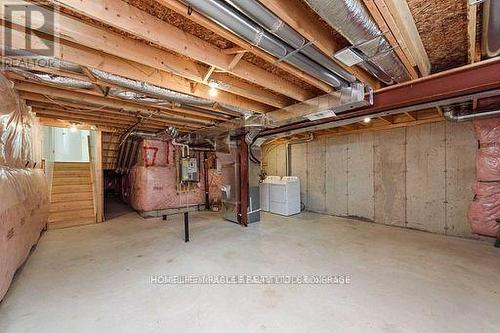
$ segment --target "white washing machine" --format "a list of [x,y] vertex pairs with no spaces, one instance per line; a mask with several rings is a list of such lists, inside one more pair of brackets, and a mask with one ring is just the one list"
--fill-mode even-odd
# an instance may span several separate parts
[[269,194],[270,201],[269,206],[269,211],[276,214],[288,216],[300,213],[301,209],[300,198],[300,181],[298,177],[284,177],[280,180],[274,180],[270,183]]
[[262,183],[261,182],[259,186],[260,188],[260,207],[262,211],[264,211],[269,212],[270,194],[270,184],[274,182],[282,180],[280,176],[267,176]]

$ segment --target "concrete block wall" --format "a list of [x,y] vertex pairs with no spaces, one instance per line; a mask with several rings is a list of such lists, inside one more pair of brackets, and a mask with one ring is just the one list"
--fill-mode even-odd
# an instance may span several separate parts
[[[307,211],[339,216],[351,216],[384,224],[417,229],[442,234],[468,237],[472,236],[466,214],[473,197],[471,187],[475,177],[475,156],[477,148],[477,142],[474,137],[472,122],[460,123],[439,122],[410,127],[321,138],[308,143],[292,145],[291,152],[291,174],[301,179],[301,197]],[[269,147],[263,159],[263,167],[268,175],[286,175],[286,148],[283,144]]]

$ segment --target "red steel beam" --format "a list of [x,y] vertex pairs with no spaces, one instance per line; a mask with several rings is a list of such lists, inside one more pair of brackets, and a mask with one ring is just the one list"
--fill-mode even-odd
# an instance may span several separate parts
[[248,184],[249,176],[248,150],[248,146],[245,140],[245,136],[244,135],[239,138],[240,144],[240,154],[239,152],[240,160],[240,215],[240,224],[244,226],[248,226],[248,210],[249,188],[249,182]]
[[380,112],[393,110],[398,108],[418,105],[424,103],[432,102],[467,95],[500,88],[500,57],[465,66],[389,87],[378,90],[374,93],[374,104],[370,106],[356,109],[342,113],[337,116],[313,121],[306,121],[263,131],[260,136],[264,136],[296,129],[304,128],[353,117],[358,116],[374,114]]

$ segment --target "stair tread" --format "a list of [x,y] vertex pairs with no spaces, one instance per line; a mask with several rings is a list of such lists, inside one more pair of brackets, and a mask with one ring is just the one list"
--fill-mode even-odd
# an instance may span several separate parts
[[54,212],[49,214],[49,222],[61,221],[70,219],[74,219],[87,218],[95,217],[94,210],[92,209],[83,209],[85,210],[80,210],[64,211]]
[[55,229],[65,228],[77,226],[93,224],[96,223],[95,218],[93,217],[91,218],[85,218],[69,219],[58,221],[48,222],[48,229],[52,230]]

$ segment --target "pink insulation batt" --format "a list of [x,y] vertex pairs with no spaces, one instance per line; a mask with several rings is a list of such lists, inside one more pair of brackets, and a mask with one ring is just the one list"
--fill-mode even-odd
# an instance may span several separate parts
[[[173,146],[168,141],[150,140],[143,140],[139,148],[137,163],[131,170],[128,177],[129,187],[129,200],[132,207],[136,210],[142,212],[184,207],[194,205],[200,205],[205,203],[205,198],[203,166],[203,161],[199,158],[200,182],[193,184],[189,190],[181,190],[178,186],[178,171],[180,151]],[[191,153],[192,157],[200,157],[199,152]]]
[[500,181],[500,117],[494,118],[475,120],[474,125],[476,137],[479,140],[480,148],[477,155],[476,162],[477,180],[482,181]]
[[475,197],[469,209],[468,216],[473,232],[483,235],[492,236],[497,236],[500,232],[500,225],[497,221],[500,217],[500,117],[486,119],[474,120],[474,125],[476,137],[479,141],[479,148],[476,158],[476,167],[477,181],[473,187]]
[[45,176],[42,169],[24,169],[0,167],[0,238],[0,300],[4,296],[18,267],[24,262],[31,249],[37,242],[43,229],[47,223],[49,210],[49,198]]
[[475,197],[469,209],[468,216],[473,231],[478,234],[490,236],[495,236],[499,235],[500,229],[500,224],[495,221],[500,218],[500,182],[477,182],[474,186]]
[[41,168],[41,146],[42,138],[39,124],[35,117],[18,97],[11,84],[4,76],[0,74],[0,97],[2,101],[0,105],[0,300],[4,297],[16,271],[28,257],[31,249],[37,242],[43,229],[47,223],[49,208],[49,196],[48,187],[44,172]]

